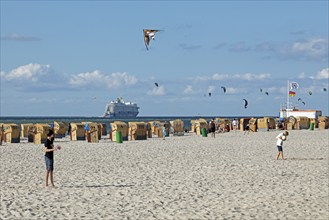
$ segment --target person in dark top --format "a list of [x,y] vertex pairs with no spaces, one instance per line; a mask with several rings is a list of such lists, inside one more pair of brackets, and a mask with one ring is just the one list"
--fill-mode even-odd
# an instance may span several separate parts
[[215,138],[215,134],[216,128],[215,119],[212,119],[210,123],[210,129],[211,135],[214,139]]
[[55,148],[53,143],[54,139],[54,132],[51,130],[50,129],[47,135],[47,139],[44,145],[45,157],[44,155],[46,166],[46,187],[48,187],[48,180],[50,175],[51,186],[55,187],[53,180],[54,161],[54,151],[57,151],[55,150],[60,149],[60,145]]

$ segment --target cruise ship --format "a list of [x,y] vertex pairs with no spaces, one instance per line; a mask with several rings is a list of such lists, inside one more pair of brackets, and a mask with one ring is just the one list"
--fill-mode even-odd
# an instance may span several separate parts
[[105,111],[102,117],[119,118],[135,118],[138,114],[139,112],[137,104],[130,102],[125,102],[121,96],[120,98],[118,98],[114,101],[112,101],[106,105]]

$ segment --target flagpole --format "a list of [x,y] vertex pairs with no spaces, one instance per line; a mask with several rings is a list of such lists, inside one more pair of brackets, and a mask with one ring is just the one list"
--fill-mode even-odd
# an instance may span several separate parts
[[287,90],[287,109],[289,109],[289,81],[288,79]]

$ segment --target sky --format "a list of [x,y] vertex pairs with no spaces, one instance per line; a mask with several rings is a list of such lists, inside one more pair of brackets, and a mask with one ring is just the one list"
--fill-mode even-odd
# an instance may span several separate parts
[[[295,96],[289,100],[298,108],[322,110],[323,115],[329,115],[328,100],[329,96],[328,25],[328,1],[155,1],[9,1],[1,0],[0,26],[1,30],[1,85],[0,116],[99,116],[103,114],[107,103],[119,97],[138,104],[141,116],[278,116],[280,107],[286,102],[288,81],[300,84]],[[147,51],[143,39],[143,29],[160,29]],[[244,108],[244,99],[248,100],[248,107]],[[226,93],[222,90],[222,86],[226,87]],[[304,106],[298,99],[305,101]]]

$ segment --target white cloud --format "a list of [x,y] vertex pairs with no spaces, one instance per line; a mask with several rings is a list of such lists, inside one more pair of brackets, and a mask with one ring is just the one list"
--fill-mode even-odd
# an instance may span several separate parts
[[214,74],[213,75],[211,78],[213,80],[218,80],[235,79],[241,79],[250,81],[257,80],[265,80],[271,78],[271,74],[270,73],[256,74],[249,73],[241,74],[227,75],[229,74],[216,74],[218,73]]
[[230,77],[228,74],[221,74],[215,73],[214,75],[213,73],[212,80],[222,80],[226,79]]
[[41,78],[39,77],[43,77],[48,74],[49,74],[50,70],[50,65],[46,65],[30,63],[31,64],[24,65],[12,70],[8,73],[1,71],[1,77],[7,80],[7,81],[18,80],[26,80],[34,82],[36,82]]
[[226,87],[226,93],[229,94],[237,94],[243,92],[242,90],[238,88]]
[[319,72],[318,73],[315,78],[318,79],[329,79],[329,68],[324,68],[326,69],[323,69]]
[[194,94],[195,93],[192,86],[191,85],[187,85],[183,92],[185,94]]
[[162,86],[158,86],[160,87],[156,87],[146,93],[149,95],[156,96],[161,96],[165,95],[165,88]]
[[75,87],[85,87],[89,86],[104,87],[111,89],[115,89],[123,86],[127,86],[136,84],[138,81],[136,77],[135,76],[125,72],[119,73],[121,72],[114,73],[107,75],[103,73],[98,70],[96,70],[92,72],[81,73],[72,76],[69,81],[69,84]]
[[1,37],[1,40],[19,41],[39,41],[40,39],[36,37],[29,36],[25,36],[20,34],[14,33]]
[[312,38],[314,39],[310,39],[302,41],[298,41],[291,43],[293,44],[286,45],[282,47],[277,50],[278,54],[284,57],[285,58],[292,58],[308,60],[323,61],[327,61],[328,59],[328,40],[323,38]]
[[197,76],[195,77],[188,77],[188,79],[193,81],[195,83],[205,82],[211,79],[210,77],[206,76]]
[[241,78],[249,81],[256,80],[262,80],[269,79],[271,76],[271,74],[267,73],[256,75],[258,74],[245,73],[247,74],[237,75],[237,78]]

